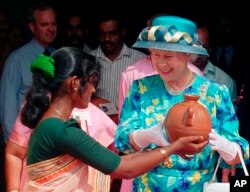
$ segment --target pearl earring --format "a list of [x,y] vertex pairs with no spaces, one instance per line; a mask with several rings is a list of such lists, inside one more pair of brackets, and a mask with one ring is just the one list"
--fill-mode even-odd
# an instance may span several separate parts
[[78,90],[76,89],[78,88],[74,88],[74,91]]

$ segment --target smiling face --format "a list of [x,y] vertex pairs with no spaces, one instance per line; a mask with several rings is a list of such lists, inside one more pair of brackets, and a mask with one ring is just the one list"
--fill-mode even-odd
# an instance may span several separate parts
[[88,80],[88,81],[82,79],[75,76],[73,77],[68,77],[65,82],[61,87],[61,94],[59,94],[59,96],[68,93],[66,97],[68,97],[71,104],[72,108],[78,108],[80,109],[87,108],[93,94],[96,91],[92,80]]
[[159,74],[163,81],[168,82],[177,81],[181,81],[185,75],[189,70],[187,67],[187,64],[190,59],[190,55],[186,53],[184,53],[168,51],[154,49],[150,49],[150,54],[153,65],[155,69]]
[[80,88],[80,79],[77,79],[77,81],[74,86],[73,89],[73,98],[72,98],[74,105],[74,107],[81,109],[82,108],[87,108],[92,96],[95,92],[96,91],[94,86],[92,82],[86,82],[85,86],[82,88]]
[[82,106],[85,108],[87,108],[92,96],[95,91],[95,89],[93,83],[88,82],[85,87],[84,90],[81,95],[82,99],[83,103],[82,101]]

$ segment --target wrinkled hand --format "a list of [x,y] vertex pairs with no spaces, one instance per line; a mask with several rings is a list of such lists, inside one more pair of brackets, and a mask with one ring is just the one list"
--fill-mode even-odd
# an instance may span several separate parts
[[150,144],[155,144],[159,146],[165,146],[170,144],[168,140],[167,140],[163,134],[162,129],[163,122],[161,122],[156,125],[155,125],[150,128],[138,130],[134,131],[132,134],[133,139],[136,144],[137,145],[141,148],[145,148],[146,147]]
[[235,143],[230,141],[224,137],[220,136],[213,128],[211,132],[209,135],[209,144],[211,145],[211,149],[216,150],[221,156],[224,160],[228,162],[233,160],[236,156],[239,148],[238,144]]

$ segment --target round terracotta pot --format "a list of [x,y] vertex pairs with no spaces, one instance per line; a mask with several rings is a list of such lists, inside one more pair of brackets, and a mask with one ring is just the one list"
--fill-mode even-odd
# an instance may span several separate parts
[[208,138],[208,134],[210,133],[212,125],[211,124],[211,118],[209,113],[206,108],[201,104],[198,102],[199,96],[195,95],[184,94],[184,101],[176,104],[172,106],[168,113],[166,118],[165,123],[166,132],[171,143],[180,137],[198,135],[204,136],[204,139]]

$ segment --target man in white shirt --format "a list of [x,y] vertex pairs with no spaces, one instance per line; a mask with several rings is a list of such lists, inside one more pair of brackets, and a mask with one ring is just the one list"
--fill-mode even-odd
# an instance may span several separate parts
[[125,31],[126,31],[121,19],[117,16],[110,15],[112,16],[103,16],[99,22],[98,28],[99,32],[98,36],[99,38],[100,44],[96,50],[89,53],[96,56],[101,65],[101,77],[96,94],[101,97],[110,100],[116,107],[118,104],[118,85],[120,76],[123,70],[124,70],[130,65],[138,61],[146,56],[144,53],[128,47],[123,41],[125,35]]
[[[194,63],[203,73],[203,74],[207,79],[212,80],[219,83],[224,84],[227,86],[230,92],[231,97],[233,101],[237,99],[237,90],[235,81],[225,72],[218,67],[214,65],[210,62],[209,57],[205,56],[199,56],[195,62]],[[197,29],[198,37],[202,43],[204,48],[209,52],[210,46],[209,38],[209,34],[208,29],[204,26],[202,26]],[[234,105],[235,109],[237,108],[237,104],[235,103]]]

